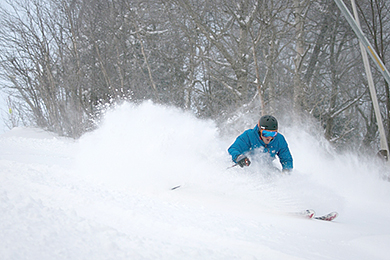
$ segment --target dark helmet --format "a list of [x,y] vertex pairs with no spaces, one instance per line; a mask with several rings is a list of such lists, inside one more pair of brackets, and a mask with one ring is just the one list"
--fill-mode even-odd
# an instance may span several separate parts
[[262,116],[259,121],[259,127],[260,129],[271,130],[278,130],[278,123],[276,118],[270,115],[264,115],[266,116]]

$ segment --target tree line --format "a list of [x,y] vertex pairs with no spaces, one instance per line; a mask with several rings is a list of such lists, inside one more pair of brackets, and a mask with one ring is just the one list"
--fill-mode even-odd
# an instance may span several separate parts
[[[33,125],[75,138],[94,128],[103,108],[124,99],[136,103],[146,100],[175,106],[192,112],[201,118],[210,118],[218,122],[225,121],[237,113],[285,115],[287,110],[296,118],[311,118],[320,122],[326,138],[337,146],[365,150],[378,149],[378,131],[357,38],[334,2],[330,0],[108,0],[9,0],[0,10],[0,59],[3,88],[9,92],[10,123]],[[389,2],[385,0],[360,0],[357,4],[362,29],[384,63],[389,60],[390,22]],[[373,66],[373,73],[386,131],[389,138],[390,88],[379,72]]]

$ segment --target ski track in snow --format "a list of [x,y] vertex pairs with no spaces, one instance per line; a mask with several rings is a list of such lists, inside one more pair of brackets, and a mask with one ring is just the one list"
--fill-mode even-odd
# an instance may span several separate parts
[[[283,129],[293,154],[296,170],[290,176],[266,175],[254,167],[226,169],[231,163],[226,150],[233,137],[219,137],[213,123],[197,119],[176,109],[161,107],[147,102],[138,106],[125,104],[108,113],[101,127],[77,140],[62,138],[38,129],[17,128],[0,136],[0,249],[1,259],[300,259],[389,259],[390,228],[387,224],[390,219],[390,184],[379,179],[380,171],[367,162],[362,162],[351,154],[334,158],[327,156],[319,142],[309,135],[294,137],[294,129]],[[332,222],[303,219],[291,213],[312,207],[320,215],[335,210],[341,215]],[[182,186],[174,191],[169,189],[178,185]]]

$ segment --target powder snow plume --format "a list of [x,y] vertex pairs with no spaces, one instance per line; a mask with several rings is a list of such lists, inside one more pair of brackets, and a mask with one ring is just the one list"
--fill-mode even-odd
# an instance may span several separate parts
[[[307,133],[300,127],[280,127],[288,142],[294,158],[295,171],[292,175],[281,178],[265,175],[261,165],[254,163],[248,168],[227,168],[233,164],[226,150],[236,136],[220,136],[214,122],[210,120],[200,120],[189,113],[175,108],[145,102],[139,105],[125,103],[107,112],[100,129],[81,137],[79,159],[81,175],[85,175],[95,181],[131,191],[148,193],[167,190],[178,185],[184,185],[221,193],[255,202],[264,207],[283,211],[311,207],[325,212],[331,210],[343,211],[347,202],[344,195],[353,198],[362,194],[365,198],[378,199],[375,191],[379,186],[381,190],[388,184],[379,179],[381,168],[376,165],[377,162],[363,161],[353,154],[339,155],[326,145],[326,141]],[[280,168],[276,159],[275,165]]]
[[219,147],[217,129],[212,121],[199,120],[189,114],[176,109],[145,102],[139,106],[127,103],[107,113],[100,128],[92,133],[88,134],[81,138],[80,145],[81,152],[79,157],[82,167],[82,171],[87,174],[92,174],[92,177],[104,182],[121,186],[124,188],[141,190],[150,188],[157,189],[165,189],[169,187],[189,180],[207,182],[209,172],[219,173],[229,161],[226,155],[226,147]]

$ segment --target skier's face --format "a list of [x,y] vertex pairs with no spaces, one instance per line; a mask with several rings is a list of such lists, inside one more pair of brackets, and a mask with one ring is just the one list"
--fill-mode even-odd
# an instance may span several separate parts
[[265,144],[269,144],[272,140],[277,134],[277,131],[275,130],[262,130],[260,131],[261,137],[262,139]]
[[269,144],[272,140],[274,138],[270,137],[266,137],[262,136],[262,139],[265,144]]

